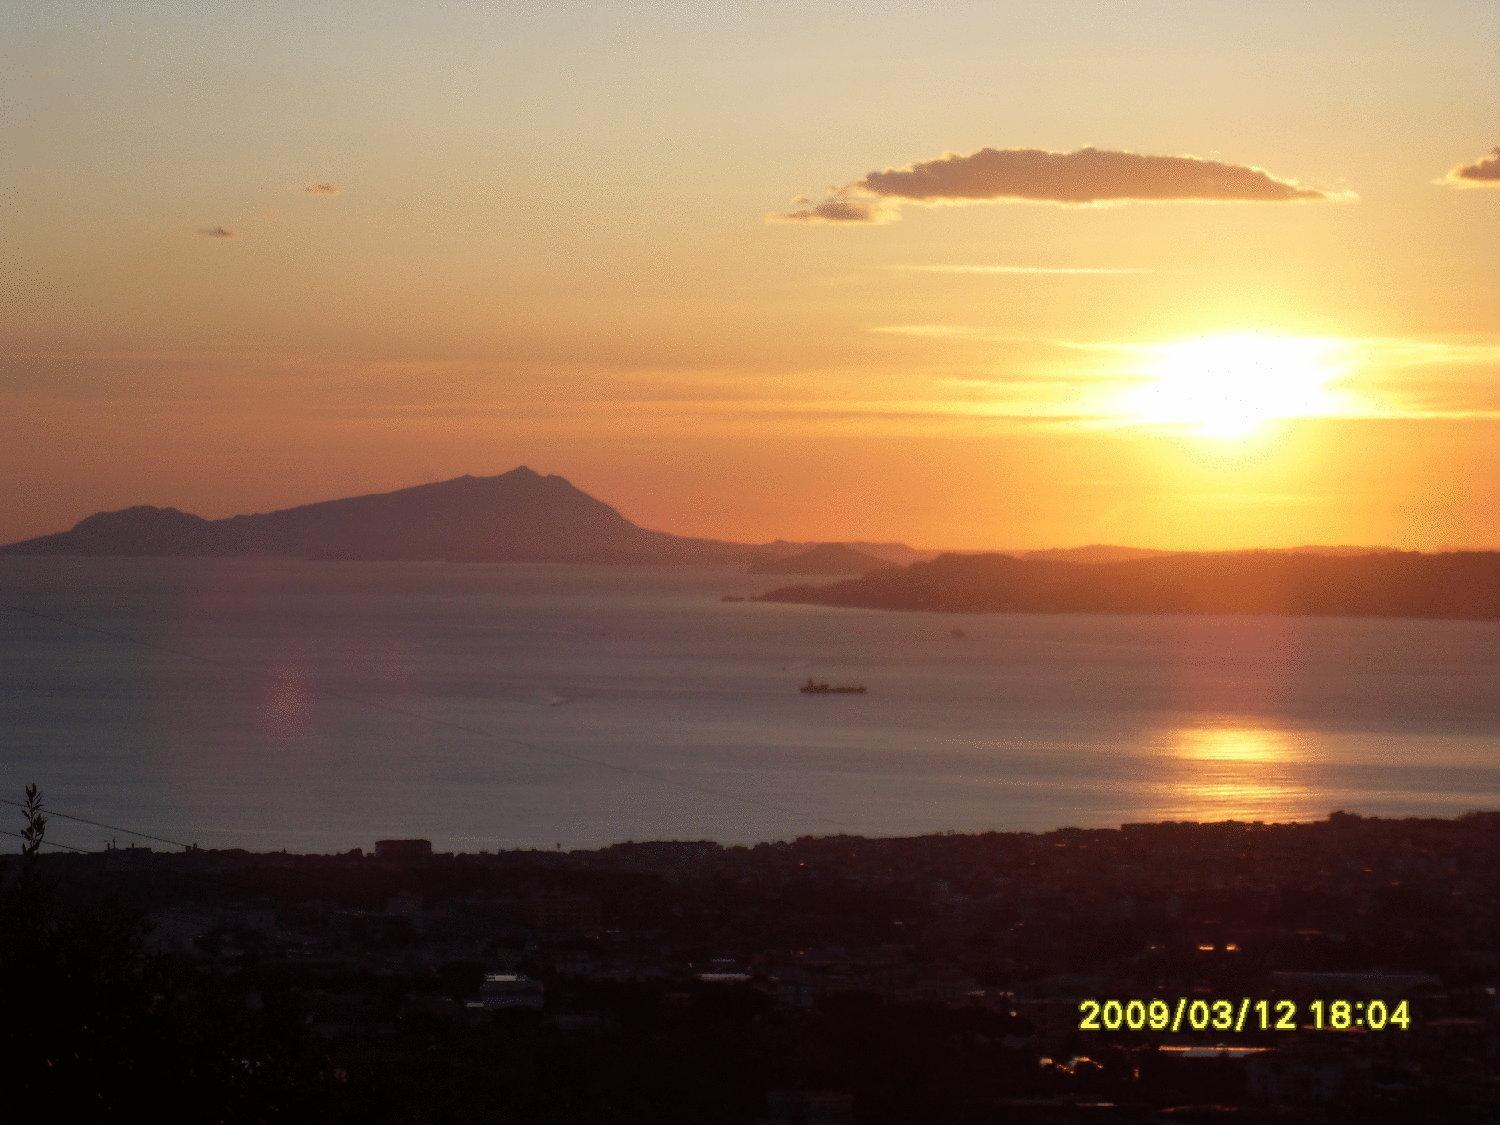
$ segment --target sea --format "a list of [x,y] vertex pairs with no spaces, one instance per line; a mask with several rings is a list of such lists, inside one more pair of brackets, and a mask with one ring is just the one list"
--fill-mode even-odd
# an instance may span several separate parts
[[[594,847],[627,840],[698,839],[743,843],[842,833],[880,835],[1099,827],[1158,820],[1310,821],[1340,810],[1380,816],[1446,816],[1500,807],[1500,622],[1259,617],[931,614],[722,601],[763,591],[781,581],[731,568],[631,567],[0,557],[0,801],[0,829],[18,832],[23,786],[35,782],[52,814],[47,841],[84,849],[137,846],[340,852],[388,838],[428,838],[439,851]],[[807,679],[867,687],[865,694],[801,694]]]

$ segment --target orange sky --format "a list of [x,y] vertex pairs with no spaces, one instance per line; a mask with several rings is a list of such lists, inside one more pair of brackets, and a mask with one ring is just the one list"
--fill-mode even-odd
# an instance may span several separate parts
[[[1500,546],[1500,180],[1487,180],[1483,158],[1500,140],[1500,13],[1492,3],[1058,3],[1029,5],[750,6],[442,6],[44,5],[25,10],[0,68],[9,223],[0,369],[0,540],[56,530],[97,509],[158,502],[216,516],[528,464],[570,478],[650,527],[731,538],[896,538],[931,547],[1038,546],[1103,541],[1182,547],[1339,543]],[[1215,400],[1164,376],[1184,354],[1250,391],[1255,417],[1234,436],[1210,435],[1178,406]],[[1235,366],[1236,340],[1327,341],[1308,370]],[[1140,393],[1177,396],[1162,417],[1135,408]],[[1227,342],[1183,353],[1175,343],[1203,336]],[[1266,400],[1262,378],[1297,385]]]

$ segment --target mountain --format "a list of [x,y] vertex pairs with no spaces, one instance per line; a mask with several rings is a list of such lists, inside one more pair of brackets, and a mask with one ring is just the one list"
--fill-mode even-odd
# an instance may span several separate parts
[[889,566],[889,562],[841,543],[824,543],[791,555],[762,559],[749,566],[750,574],[821,576],[861,575]]
[[1299,551],[1248,551],[1224,553],[1177,553],[1107,562],[1078,563],[995,554],[942,556],[932,561],[877,572],[825,586],[791,586],[762,595],[759,600],[883,609],[982,612],[1016,612],[1257,614],[1500,619],[1500,552],[1324,554]]
[[209,520],[170,508],[142,506],[87,517],[70,530],[1,547],[0,554],[57,555],[282,556],[319,559],[384,560],[670,562],[746,561],[757,557],[757,549],[748,545],[682,537],[638,527],[609,505],[586,494],[558,475],[543,476],[524,466],[496,476],[471,476],[394,491],[310,504],[267,513]]

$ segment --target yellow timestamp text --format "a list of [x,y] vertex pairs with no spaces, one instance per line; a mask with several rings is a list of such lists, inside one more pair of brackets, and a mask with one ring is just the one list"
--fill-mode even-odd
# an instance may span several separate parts
[[1220,1032],[1322,1030],[1410,1030],[1412,1023],[1410,1000],[1354,999],[1317,999],[1301,1002],[1289,999],[1212,999],[1179,997],[1144,999],[1085,999],[1079,1002],[1079,1031],[1091,1031]]

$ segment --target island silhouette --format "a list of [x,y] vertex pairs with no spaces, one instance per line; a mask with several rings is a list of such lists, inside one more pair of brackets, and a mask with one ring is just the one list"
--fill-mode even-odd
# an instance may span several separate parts
[[205,557],[285,557],[314,560],[736,565],[758,574],[846,578],[828,585],[802,584],[773,589],[754,600],[877,609],[933,611],[1312,615],[1489,619],[1500,617],[1500,551],[1424,553],[1340,546],[1217,552],[1182,552],[1107,545],[1013,552],[927,553],[900,543],[811,543],[782,540],[758,544],[684,536],[642,527],[565,479],[521,466],[496,476],[466,476],[389,492],[331,500],[264,513],[208,519],[170,507],[139,506],[87,516],[69,530],[0,547],[0,555],[45,555]]
[[[34,555],[223,557],[266,556],[324,560],[622,563],[751,563],[796,555],[821,545],[781,540],[759,545],[685,536],[643,528],[557,474],[544,475],[524,466],[494,476],[465,476],[388,492],[330,500],[264,513],[209,519],[173,508],[143,505],[89,515],[69,530],[0,546],[0,554]],[[877,565],[933,557],[901,543],[854,545]],[[818,573],[859,573],[858,569]]]

